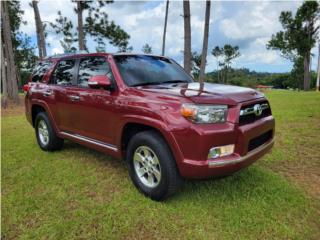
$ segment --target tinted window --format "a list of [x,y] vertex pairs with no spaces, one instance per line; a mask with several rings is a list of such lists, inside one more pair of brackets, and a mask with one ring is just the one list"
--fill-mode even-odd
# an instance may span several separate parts
[[81,59],[79,66],[78,81],[79,86],[86,87],[88,86],[88,81],[90,77],[100,75],[107,75],[113,81],[113,77],[111,69],[107,61],[102,57],[89,57],[91,58],[87,58]]
[[52,67],[53,63],[50,61],[42,61],[44,62],[40,62],[35,68],[32,74],[32,82],[36,82],[41,81],[46,72]]
[[167,83],[172,82],[193,82],[192,78],[176,63],[165,58],[156,56],[136,55],[115,55],[114,58],[116,62],[123,79],[127,85],[132,86],[144,85],[151,84],[157,84],[165,82]]
[[60,85],[71,85],[72,83],[73,78],[74,74],[75,60],[73,59],[69,59],[71,60],[63,60],[59,62],[57,67],[54,72],[53,77],[53,83]]

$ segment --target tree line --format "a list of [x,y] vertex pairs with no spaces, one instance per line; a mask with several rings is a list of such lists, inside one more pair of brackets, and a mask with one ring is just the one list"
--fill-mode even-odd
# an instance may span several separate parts
[[[101,10],[105,6],[114,2],[109,0],[99,1],[81,1],[71,0],[74,5],[74,12],[77,16],[76,27],[67,16],[63,16],[61,11],[57,11],[57,17],[53,23],[44,22],[41,18],[41,11],[38,5],[39,1],[34,0],[29,3],[34,11],[35,24],[37,40],[37,48],[31,44],[31,39],[19,30],[21,25],[27,23],[22,21],[23,11],[18,0],[1,2],[1,32],[2,38],[1,57],[1,86],[2,98],[5,103],[7,98],[18,102],[18,88],[21,77],[25,78],[37,60],[47,57],[47,47],[46,38],[49,32],[53,32],[62,37],[60,43],[65,52],[73,52],[77,50],[88,51],[87,40],[89,36],[96,43],[96,52],[105,52],[106,42],[118,48],[118,51],[125,52],[134,50],[129,44],[130,35],[108,17],[107,13]],[[303,85],[295,84],[300,88],[306,90],[310,89],[311,76],[310,69],[311,50],[315,45],[318,39],[319,26],[317,22],[319,18],[319,4],[315,1],[306,1],[300,6],[295,14],[288,11],[281,12],[279,19],[283,29],[272,36],[266,47],[272,50],[279,50],[282,56],[294,62],[290,76],[296,78],[294,82],[298,82],[303,78]],[[233,60],[241,55],[239,47],[228,44],[212,47],[211,54],[217,59],[217,67],[216,74],[206,74],[205,70],[207,63],[211,0],[205,0],[205,16],[202,49],[201,54],[191,50],[191,13],[189,0],[183,0],[184,41],[183,54],[183,66],[186,71],[191,74],[201,83],[207,80],[212,81],[212,76],[216,76],[215,82],[232,83],[233,70],[231,66]],[[164,27],[161,54],[165,56],[165,46],[168,18],[169,0],[167,0],[164,17]],[[146,53],[153,53],[152,48],[147,42],[141,49]],[[38,48],[38,56],[34,53]],[[86,18],[82,17],[86,11]]]
[[284,30],[278,32],[272,36],[271,40],[268,42],[267,47],[269,49],[279,50],[282,56],[290,60],[294,63],[293,72],[299,71],[299,69],[303,64],[303,90],[310,90],[310,83],[311,79],[310,68],[311,50],[317,42],[320,25],[316,22],[320,20],[320,12],[319,3],[316,1],[305,1],[297,10],[295,15],[289,11],[283,11],[280,15],[279,20]]

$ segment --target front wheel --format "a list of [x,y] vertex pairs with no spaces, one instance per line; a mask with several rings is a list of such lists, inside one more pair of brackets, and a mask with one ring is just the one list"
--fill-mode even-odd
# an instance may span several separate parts
[[165,199],[177,191],[180,186],[182,181],[177,168],[176,163],[168,146],[162,137],[154,131],[146,131],[137,134],[132,137],[129,143],[127,151],[127,160],[130,176],[135,186],[144,194],[154,200],[160,201]]

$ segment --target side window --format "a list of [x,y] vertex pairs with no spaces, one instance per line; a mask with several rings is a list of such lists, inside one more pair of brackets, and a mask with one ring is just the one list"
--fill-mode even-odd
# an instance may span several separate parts
[[72,59],[67,59],[69,60],[61,60],[58,64],[53,74],[52,79],[52,83],[59,85],[72,85],[72,84],[74,73],[75,64],[76,60]]
[[107,75],[113,83],[113,77],[110,65],[109,64],[104,57],[91,57],[89,58],[84,58],[80,60],[78,78],[78,85],[82,87],[87,87],[88,85],[88,81],[90,77],[100,75]]
[[35,68],[32,74],[32,82],[37,82],[41,81],[46,72],[52,67],[53,63],[54,62],[48,61],[42,61],[44,62],[40,62]]

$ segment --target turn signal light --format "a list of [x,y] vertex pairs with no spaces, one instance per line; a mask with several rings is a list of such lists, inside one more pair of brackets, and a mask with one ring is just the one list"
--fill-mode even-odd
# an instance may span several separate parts
[[187,106],[189,105],[183,105],[181,108],[181,113],[183,117],[193,119],[196,117],[196,109],[189,107]]

